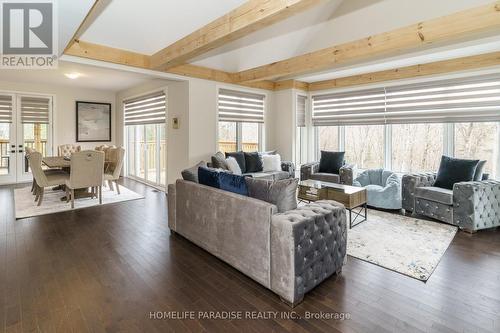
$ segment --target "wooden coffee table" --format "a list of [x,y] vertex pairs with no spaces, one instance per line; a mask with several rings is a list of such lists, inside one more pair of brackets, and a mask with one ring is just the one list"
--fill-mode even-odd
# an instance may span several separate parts
[[[343,204],[349,212],[349,229],[367,220],[367,193],[365,188],[350,186],[346,185],[319,181],[311,180],[306,180],[304,181],[300,181],[298,187],[298,199],[304,201],[333,200]],[[355,215],[353,220],[351,215]]]

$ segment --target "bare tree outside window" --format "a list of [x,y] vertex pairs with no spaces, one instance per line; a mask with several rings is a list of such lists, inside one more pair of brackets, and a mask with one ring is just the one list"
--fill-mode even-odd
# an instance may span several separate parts
[[361,126],[345,126],[345,139],[346,161],[349,163],[355,164],[360,168],[364,169],[373,168],[381,168],[384,164],[384,125],[365,125]]
[[498,139],[500,127],[498,123],[490,122],[478,122],[474,123],[458,123],[454,124],[454,140],[455,156],[459,158],[486,160],[485,172],[490,174],[494,179],[497,168],[499,149]]
[[258,151],[259,147],[259,123],[242,123],[242,143],[241,147],[243,151],[248,152],[253,152]]
[[339,130],[338,126],[321,126],[317,127],[319,144],[319,149],[327,151],[339,151]]
[[392,170],[398,172],[410,172],[437,171],[443,151],[443,124],[398,124],[392,126]]
[[237,150],[237,135],[236,122],[219,122],[219,133],[218,131],[219,139],[219,150],[223,152],[233,152]]

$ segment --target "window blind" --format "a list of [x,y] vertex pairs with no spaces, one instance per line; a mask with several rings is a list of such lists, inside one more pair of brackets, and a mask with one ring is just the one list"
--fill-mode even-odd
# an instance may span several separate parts
[[312,96],[312,120],[314,126],[349,125],[370,124],[384,123],[385,103],[385,93],[383,88],[368,89],[351,92],[320,95]]
[[302,95],[298,95],[297,97],[296,114],[296,126],[299,127],[304,127],[306,126],[305,122],[306,118],[305,112],[306,114],[306,107],[307,97]]
[[124,121],[126,126],[131,125],[157,124],[166,122],[166,102],[167,102],[165,93],[161,91],[136,98],[124,101]]
[[264,121],[264,95],[230,90],[226,89],[220,89],[218,96],[218,113],[219,121],[229,121],[244,122],[263,123]]
[[12,108],[13,110],[12,96],[6,95],[0,95],[0,123],[11,123],[12,121],[12,112],[13,114]]
[[346,125],[398,123],[435,123],[481,121],[500,121],[500,74],[492,74],[472,77],[382,88],[362,90],[346,93],[338,93],[313,96],[313,122],[314,126],[331,125]]
[[50,99],[41,97],[26,97],[22,96],[20,101],[21,105],[21,119],[22,123],[41,124],[48,124],[49,122]]

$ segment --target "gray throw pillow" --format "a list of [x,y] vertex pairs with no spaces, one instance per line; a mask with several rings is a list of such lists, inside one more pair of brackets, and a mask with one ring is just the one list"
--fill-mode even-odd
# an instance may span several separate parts
[[226,158],[223,152],[218,152],[210,158],[212,163],[211,167],[215,168],[216,169],[220,169],[229,170],[229,168],[225,160]]
[[298,179],[292,178],[275,181],[258,179],[247,177],[246,179],[249,196],[261,200],[271,203],[277,206],[279,213],[295,209],[297,208],[296,194],[298,183]]
[[190,181],[198,183],[199,182],[198,177],[198,168],[201,167],[207,167],[207,163],[201,160],[198,164],[190,168],[186,169],[181,172],[182,178],[187,181]]

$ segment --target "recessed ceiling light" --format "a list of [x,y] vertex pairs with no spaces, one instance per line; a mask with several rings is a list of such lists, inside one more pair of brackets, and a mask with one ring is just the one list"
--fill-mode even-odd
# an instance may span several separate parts
[[70,79],[76,79],[83,75],[82,74],[77,72],[72,72],[74,73],[69,73],[63,74]]

